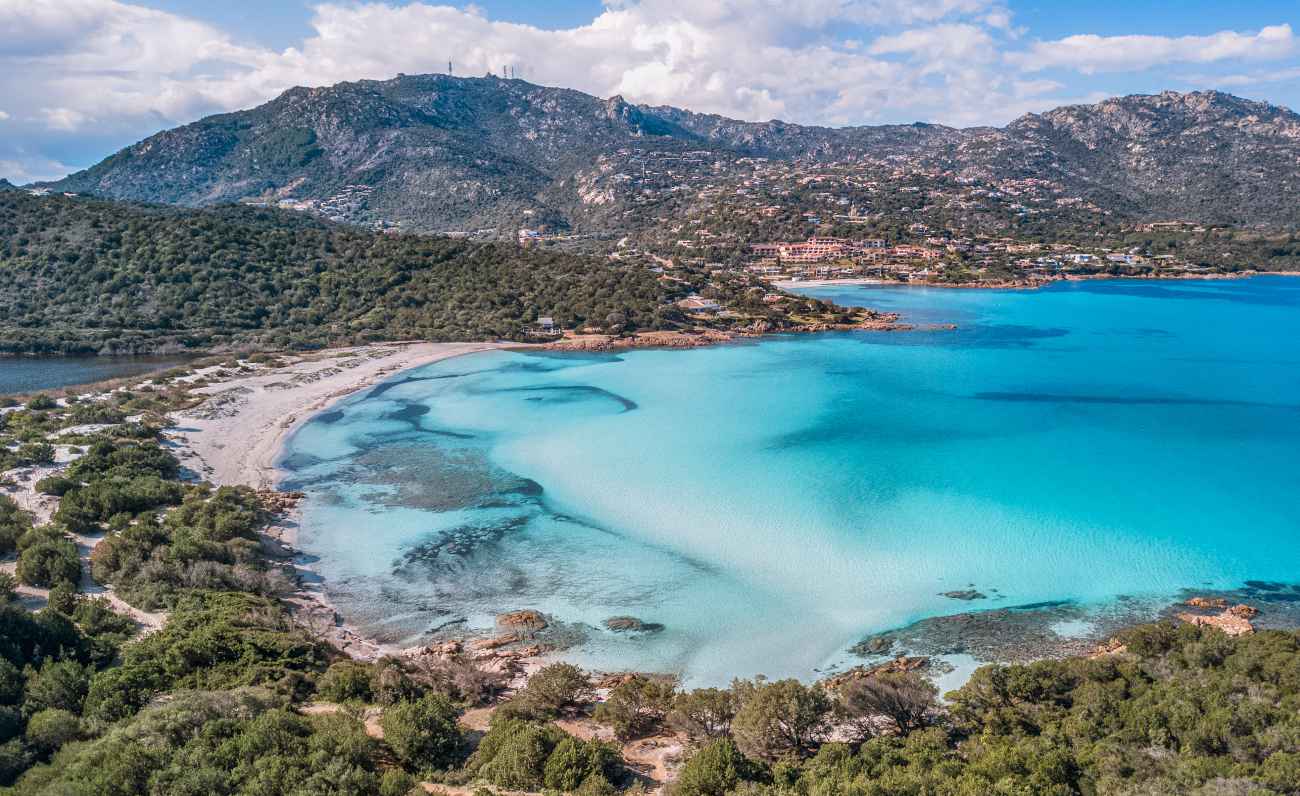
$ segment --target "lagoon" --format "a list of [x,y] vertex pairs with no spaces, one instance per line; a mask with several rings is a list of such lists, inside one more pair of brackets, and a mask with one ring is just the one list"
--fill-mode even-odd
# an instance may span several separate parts
[[184,363],[185,358],[151,356],[93,357],[12,357],[0,357],[0,395],[25,393],[43,390],[49,390],[150,373]]
[[[1122,598],[1162,599],[1187,588],[1235,588],[1247,580],[1300,582],[1300,469],[1300,280],[1263,277],[1236,281],[1096,281],[1057,283],[1034,292],[857,286],[809,290],[818,297],[901,312],[909,322],[956,322],[957,330],[781,336],[703,349],[588,355],[501,351],[464,357],[409,371],[340,403],[300,428],[284,451],[285,486],[307,491],[299,540],[341,614],[365,632],[393,644],[412,644],[443,633],[491,629],[494,613],[536,608],[558,619],[571,646],[565,657],[593,668],[677,671],[696,685],[756,674],[806,677],[857,662],[847,648],[868,634],[959,611],[1059,601],[1104,608]],[[623,614],[663,626],[658,632],[631,634],[605,630],[603,621]],[[984,596],[971,604],[942,595],[967,590]]]

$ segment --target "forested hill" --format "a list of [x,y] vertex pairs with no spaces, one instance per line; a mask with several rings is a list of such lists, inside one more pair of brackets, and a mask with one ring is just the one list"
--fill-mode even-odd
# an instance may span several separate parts
[[649,269],[622,267],[605,260],[526,250],[515,246],[426,237],[387,235],[317,221],[301,214],[234,206],[199,211],[0,191],[0,349],[13,352],[118,353],[216,347],[236,343],[281,347],[312,347],[380,339],[466,340],[525,337],[539,316],[552,316],[564,327],[613,318],[630,328],[673,328],[683,318],[670,301],[675,297]]

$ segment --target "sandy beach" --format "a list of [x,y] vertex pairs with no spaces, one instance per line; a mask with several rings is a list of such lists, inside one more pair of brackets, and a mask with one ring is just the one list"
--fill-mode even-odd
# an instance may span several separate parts
[[194,392],[210,397],[196,408],[175,414],[177,425],[169,431],[182,462],[200,477],[219,485],[243,484],[262,489],[273,488],[277,480],[274,462],[284,441],[302,423],[337,400],[382,380],[395,372],[470,353],[517,346],[518,344],[494,343],[421,343],[398,345],[379,345],[322,351],[280,367],[210,383]]

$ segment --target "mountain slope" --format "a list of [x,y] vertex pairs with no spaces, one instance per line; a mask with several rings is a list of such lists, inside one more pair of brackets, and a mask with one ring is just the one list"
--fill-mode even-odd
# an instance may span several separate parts
[[[708,169],[722,178],[735,173],[738,159],[749,156],[814,163],[856,160],[906,170],[941,170],[980,181],[1022,177],[1048,179],[1126,219],[1178,218],[1209,223],[1300,225],[1300,207],[1283,199],[1300,187],[1300,117],[1288,110],[1215,92],[1126,97],[1025,116],[1004,128],[957,129],[921,124],[834,129],[778,122],[745,122],[663,106],[650,107],[512,80],[424,75],[292,90],[255,109],[210,117],[151,137],[50,187],[120,199],[202,205],[241,200],[296,202],[347,220],[396,222],[407,228],[434,231],[543,224],[615,231],[639,223],[635,191],[613,192],[599,178],[615,173],[625,180],[646,172],[646,158],[682,157],[683,168]],[[671,169],[659,176],[671,187]]]

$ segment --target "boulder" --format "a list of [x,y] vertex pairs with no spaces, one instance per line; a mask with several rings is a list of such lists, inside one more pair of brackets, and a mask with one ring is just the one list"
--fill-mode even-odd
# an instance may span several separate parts
[[1234,614],[1229,609],[1220,614],[1211,616],[1182,613],[1178,614],[1177,618],[1190,624],[1201,626],[1215,627],[1230,636],[1238,636],[1253,633],[1254,629],[1249,620]]
[[1209,609],[1222,609],[1228,607],[1226,599],[1209,597],[1196,596],[1186,600],[1184,604],[1194,608]]
[[544,629],[548,626],[548,622],[543,614],[535,610],[525,609],[501,614],[496,617],[496,621],[499,626],[506,628],[535,631]]

